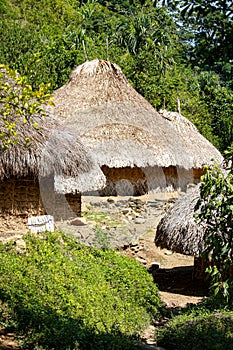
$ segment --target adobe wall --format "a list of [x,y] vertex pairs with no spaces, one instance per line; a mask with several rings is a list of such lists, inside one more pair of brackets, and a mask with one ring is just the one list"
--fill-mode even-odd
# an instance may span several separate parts
[[24,178],[11,178],[0,183],[0,232],[25,232],[28,228],[28,217],[49,214],[54,216],[55,220],[64,219],[68,219],[72,217],[81,216],[81,194],[74,195],[70,194],[64,196],[56,193],[53,190],[53,179],[47,179],[47,201],[41,197],[39,182],[31,177],[26,177]]
[[81,216],[81,193],[73,194],[59,194],[54,191],[54,181],[53,176],[41,179],[39,184],[40,186],[40,194],[43,206],[48,214],[54,216],[55,221],[66,220],[77,217]]
[[102,166],[101,168],[107,180],[107,184],[105,188],[101,191],[99,193],[106,196],[111,195],[115,196],[120,195],[138,195],[136,196],[142,195],[148,192],[147,182],[146,180],[146,176],[144,172],[141,168],[136,167],[130,168],[132,167],[116,168],[110,168],[106,166]]
[[107,184],[105,188],[98,193],[103,196],[132,195],[138,196],[148,193],[150,193],[181,191],[185,192],[189,184],[196,184],[200,182],[200,178],[203,174],[203,169],[191,169],[187,170],[183,168],[174,166],[166,167],[159,167],[157,166],[153,167],[137,168],[139,167],[110,168],[106,166],[102,166],[101,168],[107,179]]
[[12,178],[0,183],[0,232],[11,231],[20,231],[24,230],[27,226],[27,219],[29,216],[42,215],[46,213],[41,202],[39,192],[39,188],[38,183],[34,182],[32,179],[28,178],[18,179]]

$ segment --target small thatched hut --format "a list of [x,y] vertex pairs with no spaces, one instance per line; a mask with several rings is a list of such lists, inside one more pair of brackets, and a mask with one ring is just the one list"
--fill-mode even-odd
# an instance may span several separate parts
[[181,254],[195,256],[199,256],[202,252],[204,247],[203,240],[204,230],[203,226],[197,224],[194,215],[194,209],[197,202],[200,197],[199,184],[179,198],[174,205],[175,206],[170,207],[164,216],[159,223],[157,227],[156,233],[155,244],[160,247],[168,249]]
[[[11,146],[8,150],[1,151],[0,156],[0,231],[5,232],[7,231],[26,230],[28,217],[47,214],[53,215],[56,220],[66,219],[78,216],[81,216],[81,193],[87,191],[101,188],[105,183],[105,178],[100,169],[88,153],[85,148],[70,131],[58,129],[51,136],[51,128],[57,127],[57,123],[54,124],[53,119],[40,120],[36,119],[40,127],[39,131],[34,129],[31,125],[23,125],[19,143]],[[27,134],[31,139],[29,146],[24,146],[21,142]]]
[[[72,217],[81,216],[81,193],[90,190],[94,190],[105,186],[105,178],[102,172],[85,148],[73,133],[59,124],[57,120],[53,119],[48,114],[46,118],[38,116],[33,116],[33,122],[28,121],[25,125],[22,120],[18,119],[17,132],[17,143],[10,145],[8,149],[4,149],[2,141],[0,139],[0,232],[25,231],[27,224],[28,217],[46,214],[51,214],[57,219],[66,219]],[[0,130],[4,130],[4,120],[0,117]],[[32,125],[36,122],[38,125],[38,130]],[[29,143],[25,144],[26,137],[30,139]]]
[[57,118],[61,119],[66,126],[70,126],[80,134],[82,142],[92,150],[96,157],[98,162],[107,178],[107,187],[101,193],[106,195],[127,194],[138,194],[157,192],[167,190],[185,190],[188,183],[197,183],[203,173],[203,165],[209,164],[213,157],[217,162],[222,160],[220,153],[209,143],[187,119],[181,116],[159,113],[131,86],[117,64],[98,59],[84,63],[73,70],[67,83],[53,93],[55,106],[53,112]]
[[156,230],[155,244],[159,247],[168,249],[174,252],[186,255],[194,256],[194,277],[202,279],[206,277],[204,273],[206,265],[200,256],[204,249],[204,240],[205,228],[202,224],[198,224],[194,216],[196,203],[200,197],[199,184],[192,189],[188,191],[185,195],[181,196],[177,201],[166,213],[159,223]]

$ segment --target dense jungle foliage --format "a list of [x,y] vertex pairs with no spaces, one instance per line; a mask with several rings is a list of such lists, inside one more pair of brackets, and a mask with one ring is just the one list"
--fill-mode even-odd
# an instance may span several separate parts
[[[157,109],[176,110],[179,99],[182,114],[190,119],[209,140],[223,152],[233,143],[233,120],[232,116],[233,96],[233,52],[232,48],[233,28],[232,20],[233,2],[201,0],[184,1],[114,0],[109,1],[99,0],[76,1],[68,0],[0,0],[0,62],[26,77],[15,76],[17,82],[23,83],[23,90],[10,91],[8,85],[1,81],[1,86],[5,92],[10,92],[8,100],[2,95],[5,111],[4,128],[9,131],[12,138],[8,139],[1,129],[0,136],[7,147],[18,140],[13,121],[8,123],[12,107],[17,106],[19,116],[26,110],[25,124],[52,92],[66,82],[72,69],[86,60],[97,58],[108,59],[117,63],[133,86]],[[13,242],[0,246],[0,331],[15,332],[21,348],[38,350],[53,349],[75,350],[96,349],[137,349],[137,342],[140,332],[150,323],[166,320],[164,327],[157,327],[155,338],[159,345],[168,349],[233,349],[232,275],[226,275],[232,267],[232,166],[230,174],[226,176],[215,169],[207,174],[211,178],[202,184],[203,206],[202,214],[209,224],[211,232],[209,246],[217,258],[215,267],[208,272],[214,277],[212,287],[214,298],[203,302],[199,305],[177,310],[165,310],[158,295],[158,290],[147,270],[137,262],[108,249],[102,250],[79,245],[74,239],[59,232],[49,233],[36,237],[30,234],[24,237],[24,246],[18,247]],[[219,243],[219,226],[226,234],[227,242]],[[28,103],[32,96],[33,104]]]
[[119,64],[125,74],[134,87],[157,109],[177,110],[177,100],[180,100],[182,114],[194,122],[204,136],[223,152],[233,142],[233,124],[232,111],[233,99],[232,90],[233,86],[232,37],[233,28],[232,19],[233,8],[231,1],[159,1],[139,0],[133,1],[121,0],[117,1],[91,0],[83,1],[61,0],[0,0],[1,21],[0,26],[0,62],[18,70],[20,74],[26,75],[33,89],[38,89],[41,83],[50,83],[50,93],[66,82],[71,71],[77,65],[95,58],[108,59]]

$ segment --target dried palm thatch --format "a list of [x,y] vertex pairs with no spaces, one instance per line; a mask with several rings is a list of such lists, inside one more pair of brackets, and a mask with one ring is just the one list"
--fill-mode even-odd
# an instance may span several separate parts
[[120,123],[113,123],[97,126],[82,136],[82,142],[90,148],[94,149],[97,160],[99,164],[103,165],[107,164],[110,167],[133,167],[136,165],[137,167],[154,166],[154,158],[156,158],[159,165],[163,164],[162,150],[160,145],[155,143],[153,137],[147,133],[144,129],[132,125]]
[[169,208],[165,215],[161,220],[157,227],[155,242],[156,245],[162,248],[166,248],[175,252],[187,255],[198,256],[202,253],[204,246],[203,236],[205,231],[203,226],[196,223],[194,216],[194,208],[200,196],[199,184],[191,190],[177,200],[173,207]]
[[[40,125],[37,131],[30,122],[26,125],[20,122],[17,127],[18,137],[18,143],[11,146],[6,150],[1,151],[0,156],[0,180],[14,176],[23,177],[30,175],[36,178],[54,175],[56,180],[61,183],[58,187],[55,180],[55,189],[63,193],[67,193],[76,191],[80,192],[102,188],[105,182],[104,176],[94,160],[83,145],[71,131],[60,126],[55,120],[48,116],[45,119],[38,116],[33,119]],[[25,145],[25,137],[31,138],[29,144]],[[64,181],[63,185],[61,182],[62,178]]]
[[[22,178],[28,176],[32,176],[35,178],[43,177],[52,175],[55,176],[55,190],[62,193],[81,192],[101,188],[105,185],[105,178],[99,167],[76,135],[62,125],[56,120],[49,115],[45,116],[34,115],[33,118],[24,125],[23,118],[17,118],[17,143],[10,145],[8,149],[4,149],[2,140],[0,138],[0,181],[13,177]],[[0,130],[4,130],[4,123],[3,118],[0,118]],[[11,85],[15,83],[5,75],[4,77]],[[26,145],[25,138],[31,139]],[[34,123],[38,123],[38,128],[34,128]],[[13,121],[16,116],[9,116]],[[65,180],[63,184],[61,180]]]
[[187,169],[202,168],[204,164],[209,164],[213,157],[219,163],[222,159],[221,155],[213,145],[209,143],[187,119],[183,117],[178,118],[169,116],[164,113],[158,113],[130,84],[117,64],[106,61],[97,59],[86,62],[74,69],[68,82],[53,93],[55,106],[52,111],[59,119],[63,120],[64,124],[71,127],[79,133],[84,144],[89,146],[96,155],[99,164],[113,167],[137,166],[141,167],[152,166],[179,166]]

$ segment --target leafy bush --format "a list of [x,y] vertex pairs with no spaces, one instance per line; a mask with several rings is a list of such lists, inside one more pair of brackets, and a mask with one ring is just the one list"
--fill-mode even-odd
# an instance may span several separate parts
[[233,350],[233,312],[231,311],[213,312],[209,314],[204,308],[201,312],[199,309],[199,314],[191,313],[192,314],[181,315],[174,318],[158,333],[158,344],[168,350],[204,350],[219,350],[224,349]]
[[[18,128],[23,126],[27,128],[27,122],[33,122],[33,119],[37,115],[46,116],[45,112],[41,107],[42,104],[52,104],[52,101],[48,92],[48,87],[41,83],[39,90],[33,91],[31,86],[27,84],[27,80],[25,76],[20,76],[17,71],[15,71],[4,65],[0,64],[0,111],[1,115],[0,124],[0,138],[3,150],[9,148],[10,145],[18,142]],[[39,124],[33,123],[33,127],[37,129]],[[29,142],[29,138],[25,138],[25,145]]]
[[226,171],[221,169],[218,165],[215,165],[206,170],[206,172],[202,179],[200,190],[200,199],[195,208],[200,210],[199,214],[197,215],[200,223],[205,225],[205,235],[204,233],[205,248],[203,253],[203,257],[209,266],[206,271],[210,278],[210,286],[215,295],[222,294],[232,304],[233,276],[233,272],[232,268],[233,260],[233,179],[233,157],[232,155],[233,149],[230,149],[226,156]]
[[0,285],[0,296],[2,301],[7,303],[17,315],[18,327],[23,333],[28,332],[28,342],[42,346],[48,349],[111,349],[114,344],[114,349],[130,348],[130,337],[135,336],[150,323],[153,317],[159,316],[162,305],[157,293],[157,289],[146,269],[134,260],[121,255],[114,251],[103,251],[93,248],[79,245],[72,237],[68,237],[60,233],[47,233],[40,237],[30,234],[25,237],[26,249],[20,253],[16,250],[14,245],[1,245],[0,252],[1,259],[0,272],[1,276]]

